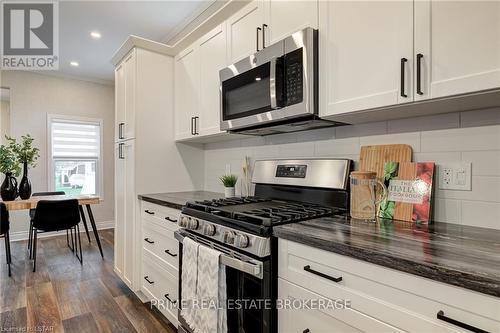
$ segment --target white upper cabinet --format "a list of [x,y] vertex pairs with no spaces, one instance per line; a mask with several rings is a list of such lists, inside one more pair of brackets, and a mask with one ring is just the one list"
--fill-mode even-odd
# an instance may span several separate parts
[[199,130],[199,135],[211,135],[220,133],[220,87],[219,70],[227,66],[226,55],[226,32],[224,24],[217,27],[201,39],[199,43],[200,65],[200,106],[198,122]]
[[321,1],[319,13],[320,77],[320,116],[328,116],[360,110],[410,102],[413,100],[412,85],[413,51],[413,1],[390,1],[384,2],[360,1]]
[[318,0],[299,1],[267,0],[265,3],[265,18],[266,26],[263,31],[266,40],[265,45],[270,45],[278,41],[287,37],[293,33],[307,27],[318,28]]
[[115,141],[125,140],[135,138],[135,87],[136,65],[136,54],[134,49],[115,70]]
[[174,99],[175,111],[175,140],[181,140],[191,137],[195,132],[194,122],[200,106],[199,98],[200,84],[200,65],[199,50],[195,47],[191,47],[180,53],[175,59],[175,95]]
[[264,4],[263,0],[255,0],[239,11],[227,20],[228,58],[230,63],[234,63],[254,53],[263,48],[262,29],[264,22]]
[[416,94],[415,99],[423,99],[441,97],[472,92],[500,87],[500,1],[415,1],[415,54],[421,54],[421,94]]

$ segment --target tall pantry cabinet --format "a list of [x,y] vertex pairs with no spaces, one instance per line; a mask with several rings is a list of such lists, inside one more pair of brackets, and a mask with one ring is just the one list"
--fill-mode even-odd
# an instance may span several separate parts
[[[116,67],[115,73],[115,219],[114,270],[132,290],[138,290],[138,277],[140,273],[141,229],[138,221],[139,209],[138,194],[180,190],[179,184],[172,183],[165,173],[173,165],[179,164],[180,159],[173,143],[173,84],[173,58],[143,49],[133,48]],[[173,150],[173,154],[168,154],[169,149]]]

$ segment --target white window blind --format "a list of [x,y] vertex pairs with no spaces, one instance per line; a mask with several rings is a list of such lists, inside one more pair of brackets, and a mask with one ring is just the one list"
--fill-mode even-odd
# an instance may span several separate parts
[[52,150],[52,158],[75,158],[98,159],[100,154],[100,126],[98,123],[94,124],[89,122],[69,122],[53,120],[51,124]]

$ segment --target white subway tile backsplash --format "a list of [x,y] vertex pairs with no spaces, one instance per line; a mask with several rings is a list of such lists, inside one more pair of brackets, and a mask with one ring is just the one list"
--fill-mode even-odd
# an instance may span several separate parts
[[422,132],[421,143],[422,152],[439,152],[462,151],[500,150],[500,126],[496,125],[497,126],[490,126],[466,128]]
[[[498,124],[497,118],[499,109],[448,114],[444,115],[340,127],[262,137],[254,137],[242,138],[231,141],[205,144],[205,190],[222,192],[223,188],[218,178],[224,173],[226,164],[231,165],[231,171],[241,177],[241,166],[245,156],[251,156],[251,164],[257,159],[316,157],[323,158],[348,158],[355,161],[355,170],[358,166],[360,147],[366,145],[403,143],[411,145],[414,151],[413,158],[417,162],[434,161],[439,167],[439,163],[464,161],[472,162],[472,191],[460,191],[438,190],[436,181],[434,208],[434,217],[437,221],[486,227],[500,229],[500,125],[481,126],[489,122]],[[241,194],[241,183],[237,184],[237,194]],[[478,127],[456,128],[459,124],[461,127],[482,125]]]
[[461,211],[462,217],[461,216],[462,224],[482,227],[489,228],[500,229],[500,203],[494,203],[471,201],[461,201],[462,205]]
[[441,222],[460,224],[461,222],[461,202],[458,200],[450,200],[435,198],[434,203],[434,220]]
[[474,152],[462,152],[462,161],[472,162],[472,175],[483,176],[500,176],[500,151],[478,151]]
[[450,114],[445,114],[429,116],[395,120],[388,121],[387,132],[390,133],[399,133],[421,131],[426,131],[440,129],[452,128],[456,128],[460,127],[460,117],[458,113],[448,113]]
[[407,133],[391,134],[372,136],[366,136],[360,138],[360,145],[363,146],[370,145],[393,144],[395,143],[400,144],[408,144],[413,148],[413,152],[421,152],[420,143],[420,138],[421,132],[414,132],[412,133]]
[[359,154],[360,148],[360,143],[359,138],[347,138],[345,139],[339,139],[322,141],[318,141],[314,143],[315,147],[315,155],[319,157],[323,157],[345,155],[350,155]]

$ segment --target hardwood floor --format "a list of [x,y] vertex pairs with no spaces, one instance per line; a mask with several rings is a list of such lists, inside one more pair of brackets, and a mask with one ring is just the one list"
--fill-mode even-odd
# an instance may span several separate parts
[[83,266],[67,247],[65,236],[38,239],[37,271],[32,273],[32,261],[27,257],[26,241],[11,242],[12,262],[12,275],[9,279],[2,238],[0,246],[0,331],[24,332],[29,331],[72,332],[164,332],[173,333],[177,330],[165,320],[157,310],[151,310],[148,304],[143,304],[113,272],[113,230],[99,231],[106,260],[102,260],[95,242],[89,244],[84,233],[81,233],[83,257]]

